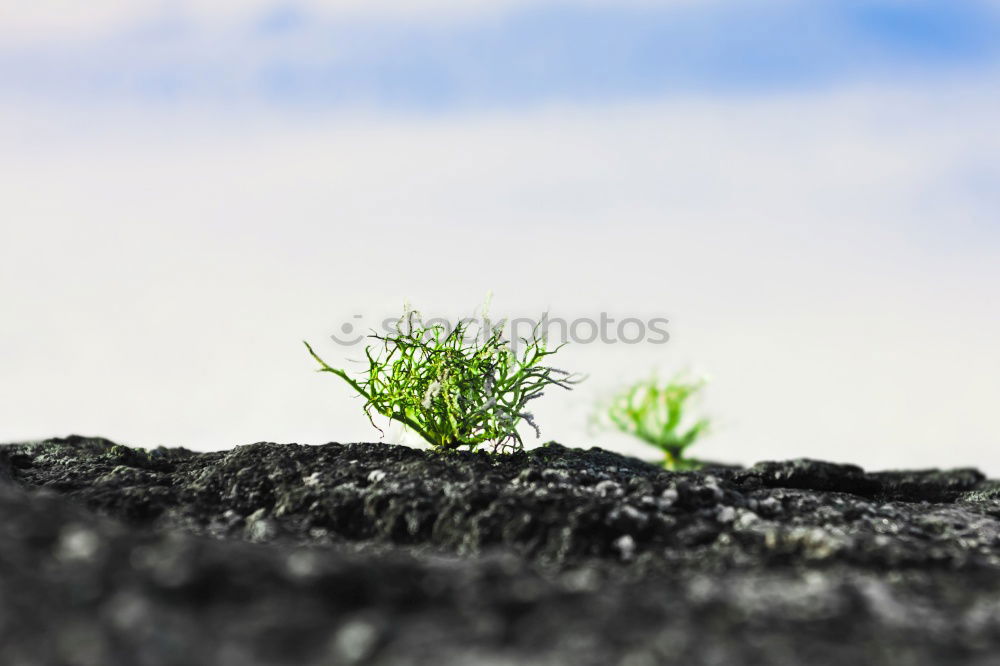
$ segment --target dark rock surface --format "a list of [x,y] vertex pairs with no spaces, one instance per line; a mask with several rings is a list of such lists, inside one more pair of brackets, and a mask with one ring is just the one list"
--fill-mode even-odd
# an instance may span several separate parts
[[944,664],[1000,664],[1000,484],[973,470],[867,473],[857,467],[804,460],[674,473],[598,449],[584,451],[553,445],[509,456],[463,453],[444,455],[380,444],[310,446],[257,444],[205,455],[180,449],[135,450],[98,439],[74,437],[0,448],[0,664],[14,666],[61,664],[88,666],[313,664],[558,665]]

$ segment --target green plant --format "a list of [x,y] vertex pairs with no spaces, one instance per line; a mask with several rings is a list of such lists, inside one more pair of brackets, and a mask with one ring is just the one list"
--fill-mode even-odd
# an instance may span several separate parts
[[664,455],[663,465],[668,469],[676,470],[697,468],[701,465],[697,460],[685,457],[685,450],[706,433],[709,426],[709,420],[705,418],[691,421],[685,413],[688,404],[704,387],[705,381],[685,381],[679,377],[664,382],[655,377],[635,383],[614,396],[598,413],[597,421],[637,438],[660,449]]
[[366,347],[368,370],[355,380],[344,370],[329,366],[306,342],[308,351],[320,365],[320,371],[337,375],[365,399],[364,411],[375,428],[374,415],[378,414],[404,424],[438,450],[452,450],[464,447],[473,450],[486,443],[492,443],[494,450],[520,450],[524,445],[517,427],[524,422],[540,433],[532,414],[526,410],[527,403],[540,397],[549,385],[569,389],[581,378],[542,363],[562,346],[550,350],[536,327],[529,338],[520,338],[520,353],[515,352],[503,337],[502,324],[492,327],[471,326],[466,319],[453,326],[425,325],[417,312],[409,311],[400,318],[394,332],[369,336],[379,343]]

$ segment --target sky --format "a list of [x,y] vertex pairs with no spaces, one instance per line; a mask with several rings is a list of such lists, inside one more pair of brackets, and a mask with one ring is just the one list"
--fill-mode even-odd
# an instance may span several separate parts
[[78,18],[61,3],[15,3],[0,32],[9,46],[0,50],[0,78],[10,94],[38,95],[69,102],[98,98],[108,105],[137,99],[157,105],[195,101],[242,106],[252,102],[329,108],[348,106],[431,112],[509,108],[560,100],[592,104],[690,94],[759,94],[789,89],[821,89],[861,79],[886,81],[913,80],[995,65],[1000,50],[1000,13],[995,2],[869,2],[822,0],[806,3],[771,0],[744,2],[474,2],[469,5],[442,0],[377,9],[358,3],[237,3],[208,9],[207,3],[149,3],[145,5],[103,0]]
[[377,439],[348,389],[314,370],[299,341],[309,338],[328,360],[349,362],[360,355],[329,340],[344,322],[372,323],[399,313],[405,300],[428,313],[464,317],[491,292],[494,315],[670,319],[668,344],[572,344],[560,352],[560,364],[589,376],[573,393],[550,393],[536,411],[544,439],[650,455],[625,438],[586,427],[593,405],[628,380],[682,370],[711,377],[700,407],[716,423],[700,454],[738,462],[804,456],[882,467],[977,466],[1000,475],[995,406],[1000,398],[1000,314],[992,305],[1000,286],[1000,104],[1000,4],[995,2],[785,1],[554,2],[521,0],[390,2],[148,2],[38,3],[16,0],[0,7],[0,305],[4,330],[0,361],[0,441],[79,433],[105,436],[134,445],[221,449],[262,440],[309,443]]

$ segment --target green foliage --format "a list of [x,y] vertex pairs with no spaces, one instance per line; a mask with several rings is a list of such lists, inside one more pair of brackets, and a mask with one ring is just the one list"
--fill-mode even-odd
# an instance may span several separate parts
[[360,379],[353,378],[344,370],[329,366],[305,343],[310,353],[320,365],[320,371],[332,373],[342,379],[365,399],[364,409],[373,426],[378,427],[372,418],[377,414],[404,424],[439,450],[474,449],[485,443],[491,443],[494,450],[521,450],[523,443],[518,427],[523,421],[540,434],[532,414],[526,409],[527,403],[540,397],[549,385],[569,389],[581,378],[544,364],[560,347],[550,350],[536,328],[530,338],[521,338],[517,354],[502,336],[502,324],[488,329],[470,325],[466,319],[449,329],[439,324],[425,325],[417,312],[411,311],[401,316],[394,333],[369,336],[378,342],[365,348],[369,369]]
[[633,384],[615,396],[598,414],[598,421],[639,439],[660,449],[664,455],[663,467],[674,470],[698,468],[700,464],[697,460],[684,457],[686,449],[707,432],[710,420],[703,418],[692,422],[685,413],[688,404],[704,387],[704,381],[689,382],[678,378],[666,382],[653,378]]

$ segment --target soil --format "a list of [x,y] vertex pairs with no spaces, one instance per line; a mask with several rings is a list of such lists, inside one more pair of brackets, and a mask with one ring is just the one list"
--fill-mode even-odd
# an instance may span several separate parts
[[760,664],[861,665],[1000,664],[1000,485],[973,469],[868,473],[855,466],[801,460],[677,473],[599,449],[579,450],[553,444],[518,454],[436,453],[383,444],[280,445],[265,442],[210,454],[177,449],[134,450],[103,439],[74,437],[0,446],[0,665],[231,666],[311,664],[649,666],[663,664],[739,666]]

